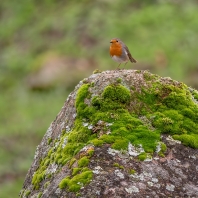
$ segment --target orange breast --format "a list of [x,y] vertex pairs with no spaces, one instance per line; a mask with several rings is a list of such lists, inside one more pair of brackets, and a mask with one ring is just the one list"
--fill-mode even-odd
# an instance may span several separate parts
[[112,56],[116,55],[114,56],[121,56],[122,52],[122,48],[120,44],[118,43],[112,43],[110,46],[110,55]]

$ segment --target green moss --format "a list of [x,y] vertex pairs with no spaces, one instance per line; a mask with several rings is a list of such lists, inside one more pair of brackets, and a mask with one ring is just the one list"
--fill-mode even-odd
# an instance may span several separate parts
[[119,166],[120,169],[124,169],[124,166]]
[[51,148],[48,153],[48,157],[50,158],[53,152],[53,148]]
[[[89,183],[92,178],[92,171],[87,167],[89,163],[89,160],[87,156],[84,156],[78,160],[78,167],[76,167],[72,169],[72,173],[71,177],[68,176],[62,180],[59,184],[59,188],[63,189],[66,188],[70,191],[75,192],[79,191],[81,187]],[[71,169],[71,167],[76,160],[77,159],[73,158],[70,161],[69,166]],[[92,149],[89,151],[93,151]]]
[[47,174],[46,177],[47,179],[52,177],[52,174]]
[[93,173],[91,172],[93,171],[85,171],[81,173],[74,176],[73,178],[67,177],[60,182],[59,187],[59,188],[63,189],[66,188],[70,191],[72,192],[76,192],[80,190],[80,188],[89,183],[92,178]]
[[70,169],[75,162],[76,162],[76,158],[72,158],[69,163],[69,167]]
[[[176,85],[178,86],[169,85],[160,87],[159,91],[159,97],[156,102],[160,102],[157,108],[158,111],[153,113],[152,118],[152,123],[154,127],[159,129],[161,133],[168,133],[173,135],[176,134],[176,138],[181,140],[186,145],[193,147],[198,148],[196,143],[193,143],[194,141],[196,142],[195,137],[197,133],[198,129],[198,123],[197,125],[198,117],[198,105],[193,101],[192,96],[190,92],[185,85],[181,84]],[[186,139],[183,137],[187,137]]]
[[197,90],[193,90],[192,94],[195,100],[196,99],[198,102],[198,91]]
[[39,184],[42,180],[42,179],[41,175],[43,174],[39,174],[37,171],[36,174],[35,172],[32,179],[32,183],[34,186],[34,188],[38,189],[39,185]]
[[145,153],[140,153],[142,154],[138,155],[138,159],[141,161],[143,161],[147,158],[147,154]]
[[56,157],[55,158],[55,162],[58,163],[61,158],[62,158],[61,153],[57,153]]
[[136,70],[136,73],[141,73],[141,70]]
[[[38,189],[41,181],[46,177],[45,172],[47,168],[47,166],[51,163],[55,163],[61,165],[63,165],[69,161],[70,161],[69,167],[71,167],[76,160],[76,159],[72,157],[80,151],[80,150],[85,144],[89,139],[91,134],[91,130],[87,129],[88,128],[82,126],[82,119],[78,118],[76,120],[74,129],[68,134],[62,133],[62,137],[60,138],[58,146],[56,146],[56,149],[50,149],[46,157],[42,160],[38,169],[34,175],[32,179],[32,183],[34,186],[34,188]],[[83,107],[87,107],[85,106],[87,105],[84,106],[84,99],[87,98],[89,85],[88,84],[84,84],[79,90],[76,100],[77,113],[78,111],[80,117],[81,112],[81,114],[86,113],[90,110]],[[67,139],[68,143],[63,147],[62,145],[65,139]],[[84,162],[84,167],[87,161],[82,161],[84,160],[80,161],[82,166],[83,162]],[[54,145],[57,145],[58,141],[54,141]]]
[[66,130],[64,129],[62,129],[62,134],[63,136],[66,132]]
[[45,189],[49,186],[50,182],[51,181],[49,181],[45,183],[44,186]]
[[100,138],[101,141],[102,139],[103,143],[107,143],[110,144],[115,142],[115,137],[113,136],[104,134],[104,136],[103,134]]
[[177,140],[180,140],[184,145],[194,148],[198,148],[198,134],[194,134],[188,135],[189,134],[186,134],[182,135],[173,135],[173,138]]
[[87,167],[83,167],[82,170],[82,172],[89,171],[91,170]]
[[167,148],[166,144],[165,143],[161,143],[161,152],[166,152]]
[[[68,139],[68,143],[78,142],[77,143],[83,142],[87,142],[89,139],[91,134],[91,130],[87,129],[87,128],[82,126],[79,132],[78,128],[77,130],[73,130],[72,133],[69,134]],[[71,147],[73,145],[72,143]]]
[[86,78],[81,81],[85,84],[89,83],[88,82],[88,79]]
[[[51,175],[52,174],[47,174],[46,176],[46,170],[50,163],[51,154],[50,156],[49,153],[48,153],[46,157],[42,160],[39,167],[35,173],[34,174],[32,178],[32,183],[34,187],[34,189],[38,189],[40,188],[40,184],[42,180],[43,181],[45,178],[49,178]],[[48,151],[51,153],[52,150]]]
[[83,168],[73,168],[72,171],[72,176],[74,176],[79,173],[82,169]]
[[84,167],[88,165],[89,161],[89,159],[85,156],[83,157],[82,158],[78,160],[78,167]]
[[[127,150],[129,142],[136,146],[141,144],[145,152],[137,156],[141,161],[147,158],[149,152],[151,154],[156,150],[157,142],[159,142],[161,134],[166,133],[172,135],[176,139],[180,140],[184,144],[198,149],[197,137],[198,133],[198,105],[194,102],[198,92],[191,93],[185,85],[173,82],[169,83],[162,83],[158,77],[145,72],[144,77],[148,85],[146,88],[142,86],[141,90],[137,90],[133,87],[129,90],[120,83],[120,79],[113,84],[106,86],[101,94],[92,98],[92,95],[89,91],[89,87],[95,85],[91,84],[83,84],[79,89],[77,93],[75,105],[77,113],[73,129],[68,133],[63,132],[60,138],[53,141],[53,147],[41,162],[32,179],[32,183],[35,189],[39,189],[41,181],[48,176],[44,173],[50,164],[58,164],[58,170],[63,165],[67,163],[71,169],[74,162],[73,158],[84,146],[91,142],[96,146],[100,146],[106,143],[111,145],[113,149],[122,150]],[[65,186],[72,191],[75,191],[81,187],[80,185],[67,185],[73,178],[85,172],[79,169],[72,169],[73,175],[60,184],[61,187]],[[86,167],[89,162],[89,158],[94,152],[92,149],[85,158],[81,158],[78,162],[78,168]],[[166,150],[166,146],[162,144],[159,155],[163,156]],[[92,130],[83,124],[86,123],[93,126]],[[146,123],[141,121],[143,116],[147,119]],[[64,145],[65,140],[67,140],[67,144]]]
[[158,155],[163,158],[165,157],[164,153],[159,152]]
[[69,176],[61,180],[61,182],[59,184],[59,188],[62,189],[66,188],[70,180],[70,177]]
[[117,78],[116,82],[119,83],[123,82],[122,81],[122,79],[121,78]]
[[83,111],[84,109],[85,108],[88,106],[84,103],[84,99],[87,97],[88,93],[88,90],[90,85],[88,84],[83,84],[79,89],[77,93],[76,101],[75,102],[75,107],[76,105],[78,116],[80,113],[80,116]]
[[102,71],[98,69],[95,69],[93,72],[93,74],[101,73]]
[[94,144],[94,146],[100,146],[105,142],[102,140],[96,139],[92,139],[94,140],[90,140],[92,141],[90,142]]
[[95,96],[92,98],[92,104],[96,109],[96,107],[100,108],[102,101],[99,97]]
[[30,195],[31,191],[30,190],[26,190],[25,193],[25,197],[28,197]]
[[123,139],[119,138],[117,139],[116,139],[112,146],[112,148],[118,150],[122,150],[120,149],[126,150],[128,146],[129,142],[129,140],[127,139]]
[[135,174],[137,172],[133,169],[130,169],[129,172],[131,174]]
[[158,76],[155,75],[150,73],[151,72],[145,71],[143,74],[143,76],[146,81],[150,81],[156,79]]
[[197,116],[196,115],[190,108],[185,108],[181,110],[181,113],[185,116],[191,119],[195,119],[193,118]]
[[114,86],[116,85],[110,85],[112,86],[107,86],[104,90],[102,94],[102,95],[105,101],[106,100],[111,101],[115,101],[126,104],[129,103],[131,96],[130,91],[126,88],[124,86],[120,85]]
[[166,144],[162,142],[158,143],[160,144],[160,152],[159,150],[158,154],[160,157],[164,157],[165,156],[164,153],[166,152],[167,148]]
[[88,150],[87,154],[88,154],[89,157],[92,157],[94,153],[94,150]]
[[[95,96],[92,100],[92,104],[95,109],[97,109],[97,112],[94,112],[93,116],[88,118],[96,123],[100,120],[111,122],[115,123],[110,127],[111,131],[111,135],[107,135],[105,134],[98,139],[92,139],[91,142],[96,146],[100,146],[105,143],[109,143],[112,144],[112,148],[122,150],[127,148],[129,141],[138,144],[143,144],[144,147],[146,147],[146,151],[151,152],[155,151],[156,142],[160,137],[160,132],[154,133],[148,130],[147,127],[144,127],[140,119],[136,118],[135,114],[130,114],[125,105],[130,101],[131,96],[129,90],[125,88],[121,85],[108,85],[104,90],[101,97]],[[153,97],[148,101],[153,102]],[[103,125],[102,130],[106,129]]]
[[117,167],[120,169],[124,169],[125,168],[121,165],[117,163],[112,164],[114,165],[112,166]]
[[37,197],[37,198],[41,198],[42,194],[42,192],[40,192]]
[[44,163],[44,166],[48,166],[50,162],[50,159],[46,159]]
[[118,163],[114,163],[113,166],[115,167],[119,167],[119,164]]
[[49,146],[52,141],[52,138],[49,138],[48,140],[48,144]]

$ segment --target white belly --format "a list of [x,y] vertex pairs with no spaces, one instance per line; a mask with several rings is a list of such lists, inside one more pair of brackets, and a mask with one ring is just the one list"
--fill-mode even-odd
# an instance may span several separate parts
[[123,54],[121,58],[117,56],[113,55],[115,56],[112,56],[112,59],[117,62],[121,63],[128,62],[129,59],[128,56],[125,55],[124,57]]

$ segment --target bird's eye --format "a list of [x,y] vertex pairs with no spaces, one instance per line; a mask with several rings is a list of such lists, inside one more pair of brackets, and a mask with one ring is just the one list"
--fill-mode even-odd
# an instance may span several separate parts
[[115,41],[118,42],[118,40]]

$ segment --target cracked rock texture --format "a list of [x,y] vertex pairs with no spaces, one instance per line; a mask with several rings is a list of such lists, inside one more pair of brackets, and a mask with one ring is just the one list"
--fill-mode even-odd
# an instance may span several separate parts
[[[94,146],[94,152],[89,161],[88,167],[93,173],[93,177],[89,184],[85,185],[77,192],[70,192],[66,189],[60,189],[59,184],[62,179],[71,174],[71,170],[67,162],[63,167],[55,163],[49,164],[47,171],[51,173],[51,178],[44,177],[38,190],[34,188],[32,182],[33,175],[38,168],[41,161],[45,157],[52,146],[49,142],[49,139],[59,141],[63,130],[68,132],[72,129],[77,114],[75,106],[75,101],[78,89],[85,83],[90,83],[94,82],[94,87],[90,87],[92,96],[101,94],[104,88],[110,84],[116,82],[118,78],[122,79],[121,84],[128,88],[131,86],[137,87],[137,89],[148,86],[143,76],[146,71],[124,70],[117,70],[115,71],[107,71],[100,73],[94,74],[80,82],[72,93],[68,97],[64,105],[54,121],[53,121],[36,150],[34,159],[25,179],[23,187],[20,196],[35,198],[39,197],[46,198],[72,198],[76,197],[85,198],[125,198],[158,198],[169,197],[180,198],[184,197],[189,198],[198,197],[198,149],[194,149],[183,145],[178,141],[173,140],[170,135],[162,135],[162,142],[166,143],[167,149],[163,157],[158,156],[156,152],[150,160],[141,161],[130,155],[129,151],[119,151],[112,149],[110,144],[104,144],[101,146]],[[161,81],[167,83],[180,83],[167,78],[161,78]],[[116,162],[120,166],[115,166]]]

